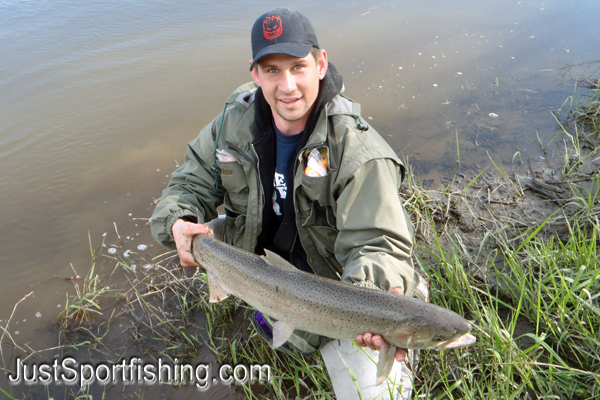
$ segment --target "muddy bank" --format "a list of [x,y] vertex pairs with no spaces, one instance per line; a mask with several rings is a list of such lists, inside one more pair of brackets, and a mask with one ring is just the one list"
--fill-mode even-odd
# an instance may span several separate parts
[[[419,182],[405,181],[402,190],[415,225],[416,244],[428,249],[438,238],[446,247],[452,242],[462,247],[469,260],[467,266],[470,275],[490,284],[495,283],[495,270],[502,270],[502,258],[497,256],[500,249],[499,242],[518,241],[533,228],[546,221],[538,233],[546,238],[555,237],[566,243],[570,238],[570,229],[577,218],[584,216],[591,224],[600,214],[600,207],[597,196],[600,182],[600,139],[598,135],[584,136],[574,141],[575,132],[562,131],[557,133],[554,143],[544,148],[545,158],[538,160],[522,160],[517,157],[512,168],[504,166],[490,158],[490,164],[485,170],[478,173],[462,173],[459,167],[444,176],[442,188],[423,189]],[[429,253],[417,249],[417,253],[426,260],[430,259]]]

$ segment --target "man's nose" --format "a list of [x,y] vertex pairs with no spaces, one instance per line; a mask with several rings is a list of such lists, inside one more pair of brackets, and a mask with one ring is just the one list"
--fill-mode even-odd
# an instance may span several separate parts
[[296,86],[295,79],[294,75],[289,71],[285,71],[283,75],[282,84],[281,90],[286,93],[290,93],[296,90]]

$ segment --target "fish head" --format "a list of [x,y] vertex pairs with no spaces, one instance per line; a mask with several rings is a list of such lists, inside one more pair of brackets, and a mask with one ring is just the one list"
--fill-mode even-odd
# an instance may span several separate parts
[[469,333],[471,329],[471,325],[466,319],[451,311],[445,310],[446,312],[437,319],[429,323],[428,331],[430,335],[422,335],[421,341],[424,348],[440,350],[446,348],[451,348],[467,346],[475,342],[475,337]]
[[475,337],[469,334],[472,325],[465,319],[452,311],[431,305],[434,309],[430,311],[436,315],[430,315],[426,318],[416,318],[410,325],[411,330],[399,329],[391,332],[390,343],[398,343],[398,347],[403,347],[411,349],[438,349],[460,347],[469,345],[475,342]]

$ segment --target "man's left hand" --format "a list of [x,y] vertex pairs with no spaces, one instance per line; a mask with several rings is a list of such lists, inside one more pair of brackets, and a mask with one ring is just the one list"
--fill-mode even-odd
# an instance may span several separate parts
[[[361,335],[357,335],[356,340],[357,345],[364,347],[366,346],[373,350],[379,351],[384,341],[384,339],[379,335],[374,335],[370,333],[366,333]],[[398,362],[404,361],[407,355],[407,349],[397,349],[395,357]],[[403,295],[401,288],[393,288],[388,291],[398,295]]]

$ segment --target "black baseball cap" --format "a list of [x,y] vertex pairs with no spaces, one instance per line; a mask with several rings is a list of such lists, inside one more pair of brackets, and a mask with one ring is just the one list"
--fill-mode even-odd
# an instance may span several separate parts
[[268,55],[275,54],[284,54],[300,58],[306,57],[313,47],[319,48],[316,34],[312,25],[308,19],[298,11],[286,8],[278,8],[264,14],[256,20],[252,28],[251,37],[253,58],[253,62],[250,68],[250,71],[259,60]]

